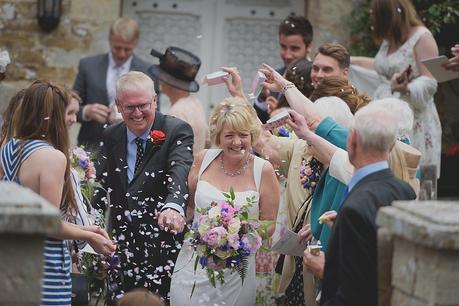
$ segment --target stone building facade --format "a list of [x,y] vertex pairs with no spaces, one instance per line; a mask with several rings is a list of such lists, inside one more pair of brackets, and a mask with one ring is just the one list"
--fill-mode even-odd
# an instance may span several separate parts
[[[7,69],[7,77],[0,85],[0,111],[2,111],[10,98],[18,88],[22,88],[37,78],[50,79],[71,86],[76,75],[78,62],[81,57],[108,51],[107,30],[111,22],[117,17],[123,14],[123,0],[62,0],[62,11],[60,23],[52,32],[46,33],[39,28],[37,20],[37,0],[0,0],[0,49],[7,49],[10,53],[12,62]],[[331,0],[327,1],[311,0],[304,0],[305,13],[310,19],[313,24],[315,32],[315,47],[326,41],[337,41],[345,44],[349,35],[346,27],[339,26],[349,13],[352,5],[352,0]],[[271,0],[257,0],[258,4],[276,2]]]

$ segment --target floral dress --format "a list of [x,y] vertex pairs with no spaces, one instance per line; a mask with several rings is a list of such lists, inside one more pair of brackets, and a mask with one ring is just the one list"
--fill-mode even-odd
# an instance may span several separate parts
[[[433,79],[420,75],[420,71],[415,56],[414,48],[421,36],[427,33],[431,35],[428,29],[420,27],[408,40],[393,53],[388,54],[389,44],[387,41],[383,41],[375,58],[375,69],[381,80],[373,95],[374,99],[380,99],[394,96],[407,102],[413,111],[414,117],[414,122],[412,139],[412,143],[414,147],[421,151],[422,155],[420,165],[435,165],[437,168],[437,175],[439,178],[440,170],[441,148],[441,127],[438,115],[433,99],[433,97],[437,89],[437,82]],[[406,68],[410,64],[415,78],[408,84],[410,95],[401,95],[397,92],[391,93],[390,80],[394,74]]]

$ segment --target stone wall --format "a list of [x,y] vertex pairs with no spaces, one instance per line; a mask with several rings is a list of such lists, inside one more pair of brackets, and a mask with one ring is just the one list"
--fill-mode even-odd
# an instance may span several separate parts
[[377,216],[378,234],[378,266],[379,306],[397,306],[401,305],[414,306],[459,306],[459,202],[425,201],[420,202],[412,201],[396,201],[392,205],[380,209]]
[[7,69],[7,78],[1,83],[0,92],[0,110],[3,110],[5,105],[16,89],[26,86],[29,82],[38,78],[54,80],[69,86],[73,83],[76,73],[79,59],[84,56],[101,52],[108,50],[107,39],[107,30],[111,22],[120,15],[120,0],[80,0],[76,1],[62,0],[62,16],[58,27],[49,33],[45,33],[39,28],[36,16],[37,12],[37,0],[16,0],[12,1],[0,0],[0,48],[9,50],[12,62]]
[[0,258],[0,270],[2,274],[0,281],[0,305],[9,306],[26,306],[39,305],[41,294],[41,281],[43,273],[43,252],[45,235],[51,233],[58,233],[61,229],[60,211],[44,199],[28,189],[11,182],[0,182],[0,243],[1,247]]
[[[0,85],[0,112],[2,112],[12,95],[20,88],[24,87],[37,78],[53,80],[71,86],[76,75],[78,62],[81,57],[108,51],[107,31],[110,24],[115,18],[121,15],[121,0],[62,0],[62,11],[60,25],[50,33],[45,33],[39,28],[37,20],[37,0],[0,0],[0,49],[7,49],[10,53],[12,62],[7,69],[7,77]],[[311,21],[314,27],[314,49],[325,42],[339,42],[346,45],[348,41],[349,31],[346,20],[352,8],[352,0],[330,0],[326,1],[312,0],[305,0],[305,13]]]
[[307,3],[307,13],[306,13],[314,28],[314,48],[315,50],[324,43],[331,42],[339,43],[346,47],[350,40],[350,27],[347,23],[355,1],[349,0],[329,0],[325,1],[319,0],[308,0]]

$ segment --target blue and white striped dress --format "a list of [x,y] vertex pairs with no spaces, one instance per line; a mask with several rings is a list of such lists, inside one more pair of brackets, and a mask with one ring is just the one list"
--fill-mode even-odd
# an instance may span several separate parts
[[[46,237],[44,251],[44,273],[42,283],[42,296],[41,305],[58,305],[62,306],[71,305],[71,279],[70,274],[71,270],[71,262],[69,254],[63,240],[54,239],[50,237]],[[37,150],[44,148],[53,147],[45,141],[37,140],[21,141],[13,138],[4,145],[1,150],[1,160],[4,173],[2,180],[13,181],[20,184],[19,179],[17,175],[21,165],[31,154]]]

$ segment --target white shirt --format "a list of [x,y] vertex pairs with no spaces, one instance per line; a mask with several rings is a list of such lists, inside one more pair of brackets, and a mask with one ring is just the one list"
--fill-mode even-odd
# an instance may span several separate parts
[[109,61],[107,71],[106,86],[109,100],[109,104],[114,103],[116,95],[116,82],[119,77],[129,72],[130,70],[132,59],[134,57],[130,56],[123,64],[118,66],[114,60],[113,56],[111,52],[109,52]]

